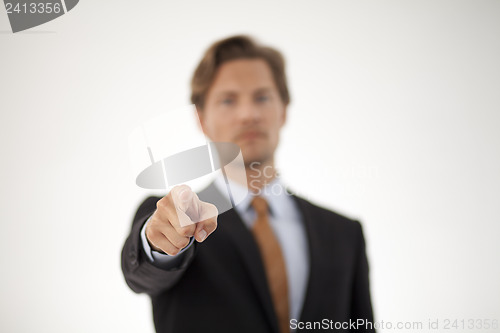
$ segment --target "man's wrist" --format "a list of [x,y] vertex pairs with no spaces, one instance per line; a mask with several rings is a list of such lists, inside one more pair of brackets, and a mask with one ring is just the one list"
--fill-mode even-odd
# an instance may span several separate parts
[[160,249],[151,244],[147,238],[146,234],[146,230],[147,224],[151,218],[150,216],[145,223],[141,230],[141,239],[143,246],[144,251],[151,262],[154,262],[159,260],[162,261],[172,259],[179,256],[189,248],[191,247],[194,242],[195,238],[191,237],[188,245],[182,249],[175,255],[170,255],[166,253]]

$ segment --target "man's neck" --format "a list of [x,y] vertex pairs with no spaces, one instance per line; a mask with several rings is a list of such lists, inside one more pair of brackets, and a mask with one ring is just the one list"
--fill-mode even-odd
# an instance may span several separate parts
[[248,189],[252,192],[259,192],[265,185],[270,183],[277,175],[277,171],[275,168],[273,160],[266,162],[254,162],[249,164],[251,165],[246,166],[246,172]]

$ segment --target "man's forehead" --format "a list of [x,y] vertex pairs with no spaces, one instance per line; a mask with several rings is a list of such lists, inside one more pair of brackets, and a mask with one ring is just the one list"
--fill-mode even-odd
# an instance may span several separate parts
[[220,66],[209,91],[209,95],[248,94],[253,94],[266,91],[271,91],[276,89],[271,70],[268,64],[262,59],[239,59],[226,62]]
[[273,87],[265,86],[264,87],[260,87],[248,89],[233,87],[224,88],[218,89],[214,89],[212,93],[217,96],[235,95],[242,94],[254,94],[269,93],[273,91]]
[[254,81],[263,81],[272,80],[272,73],[268,63],[261,59],[241,59],[237,60],[232,60],[222,64],[217,70],[216,76],[214,82],[221,81],[251,82]]

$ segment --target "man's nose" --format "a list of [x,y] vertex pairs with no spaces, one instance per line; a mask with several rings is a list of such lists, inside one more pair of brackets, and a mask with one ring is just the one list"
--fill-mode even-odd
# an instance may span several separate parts
[[262,116],[261,110],[253,103],[245,103],[240,106],[240,107],[238,111],[238,115],[241,122],[248,123],[258,122],[261,120]]

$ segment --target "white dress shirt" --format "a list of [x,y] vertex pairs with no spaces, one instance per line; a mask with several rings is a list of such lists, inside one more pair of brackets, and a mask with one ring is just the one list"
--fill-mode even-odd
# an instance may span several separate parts
[[[254,195],[259,195],[266,199],[270,210],[269,221],[281,247],[286,266],[290,307],[290,319],[299,319],[305,296],[306,291],[310,265],[307,236],[302,217],[294,200],[281,183],[279,178],[275,178],[272,182],[264,186],[257,194],[249,193],[245,196],[248,191],[244,186],[231,181],[231,189],[233,197],[244,198],[234,207],[246,226],[251,230],[256,218],[255,212],[250,204]],[[168,267],[169,263],[180,255],[193,244],[194,237],[192,237],[190,244],[175,256],[171,256],[152,250],[146,239],[144,226],[141,232],[142,243],[146,254],[155,265]],[[222,177],[216,177],[214,184],[221,193],[228,199],[227,187]]]

